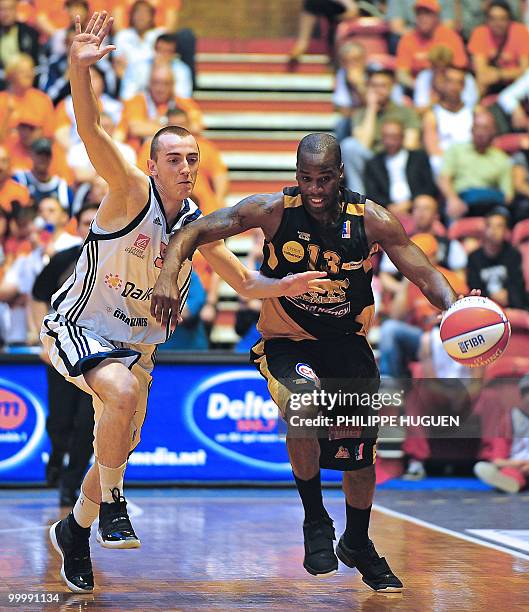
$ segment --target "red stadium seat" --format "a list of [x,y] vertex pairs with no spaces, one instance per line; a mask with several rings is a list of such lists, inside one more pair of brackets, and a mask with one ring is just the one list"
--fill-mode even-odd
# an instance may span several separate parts
[[512,154],[517,151],[521,148],[521,141],[523,138],[527,138],[527,134],[517,133],[508,133],[496,137],[493,142],[493,145],[499,148],[508,154]]
[[529,291],[529,241],[520,243],[517,247],[521,254],[522,258],[522,268],[525,284],[526,290]]
[[470,217],[456,220],[450,227],[448,231],[448,237],[452,240],[462,240],[469,237],[476,238],[480,240],[482,239],[485,228],[485,217]]
[[529,219],[524,219],[515,225],[512,234],[511,241],[514,246],[518,247],[522,243],[529,240]]
[[433,232],[436,236],[441,237],[446,237],[447,233],[447,228],[438,220],[436,220],[433,225]]
[[520,378],[529,372],[529,358],[521,356],[509,356],[505,355],[486,367],[484,374],[484,382],[487,383],[493,380],[501,378]]
[[498,95],[499,94],[490,94],[481,99],[480,104],[480,106],[487,107],[491,106],[492,105],[497,101]]

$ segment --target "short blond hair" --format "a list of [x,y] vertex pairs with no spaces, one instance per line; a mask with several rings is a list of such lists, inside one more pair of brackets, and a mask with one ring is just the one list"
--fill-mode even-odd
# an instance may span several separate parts
[[454,56],[454,54],[451,48],[447,46],[443,45],[434,45],[430,50],[428,54],[428,58],[432,65],[433,66],[442,66],[446,67],[452,64]]
[[5,73],[7,80],[12,76],[12,74],[16,73],[22,64],[26,63],[30,65],[33,70],[35,67],[35,63],[33,59],[30,55],[24,53],[20,53],[12,57],[6,62]]

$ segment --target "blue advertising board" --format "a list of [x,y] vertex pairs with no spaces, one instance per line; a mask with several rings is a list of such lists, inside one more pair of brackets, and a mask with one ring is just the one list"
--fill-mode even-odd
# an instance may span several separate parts
[[[129,482],[264,482],[291,481],[292,476],[283,436],[280,431],[277,410],[268,393],[266,382],[254,368],[243,364],[159,363],[155,368],[146,419],[138,448],[130,457],[127,478]],[[47,410],[47,387],[45,366],[35,363],[0,363],[0,483],[44,482],[44,466],[50,449],[45,429]],[[341,474],[337,472],[326,472],[326,480],[340,480]]]

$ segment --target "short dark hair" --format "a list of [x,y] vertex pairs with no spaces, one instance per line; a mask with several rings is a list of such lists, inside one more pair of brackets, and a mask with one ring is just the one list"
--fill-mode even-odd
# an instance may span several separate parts
[[173,44],[175,48],[175,51],[178,51],[178,41],[175,35],[171,33],[162,33],[157,37],[154,44],[155,47],[158,42],[164,42]]
[[330,134],[324,133],[311,133],[304,137],[300,142],[297,149],[297,165],[301,157],[304,154],[314,155],[323,154],[332,155],[333,159],[333,163],[337,168],[341,166],[342,160],[340,146],[336,138]]
[[191,132],[185,128],[180,126],[173,125],[169,125],[165,127],[158,130],[154,136],[151,143],[150,150],[150,159],[155,160],[157,159],[159,145],[158,144],[160,137],[166,134],[174,134],[178,136],[183,139],[188,136],[192,136]]
[[99,208],[100,204],[99,204],[95,202],[87,202],[82,205],[82,206],[75,214],[74,216],[78,223],[80,222],[80,219],[84,212],[91,210],[96,210],[96,212]]
[[153,5],[147,0],[136,0],[130,9],[129,16],[129,27],[133,27],[133,18],[135,13],[137,9],[141,7],[142,5],[147,7],[150,9],[151,15],[154,19],[155,9]]
[[499,216],[503,217],[508,227],[510,225],[511,217],[510,211],[506,207],[501,205],[497,205],[488,212],[485,216],[489,218],[493,216]]
[[510,19],[513,20],[513,13],[511,7],[507,1],[503,0],[493,0],[487,7],[485,12],[487,16],[489,16],[491,9],[495,7],[500,8],[504,10],[508,13]]

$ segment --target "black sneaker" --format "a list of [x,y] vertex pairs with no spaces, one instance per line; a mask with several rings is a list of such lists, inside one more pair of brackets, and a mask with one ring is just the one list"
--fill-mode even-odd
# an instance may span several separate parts
[[342,536],[337,546],[336,551],[337,557],[346,565],[352,568],[357,568],[361,574],[363,582],[373,590],[379,592],[389,592],[387,593],[401,592],[403,588],[402,582],[394,575],[385,559],[380,557],[376,551],[373,543],[370,539],[368,546],[362,549],[351,549],[346,546]]
[[303,567],[311,574],[318,577],[328,577],[334,575],[338,568],[338,561],[334,552],[334,547],[333,542],[336,538],[332,520],[329,518],[307,522],[306,520],[303,525],[305,553]]
[[74,520],[72,513],[64,519],[53,524],[50,529],[49,534],[53,546],[62,558],[61,576],[70,590],[77,593],[91,593],[94,588],[94,581],[90,556],[89,538],[90,534],[90,528],[82,528],[77,525],[73,528],[70,522]]
[[119,549],[139,548],[141,544],[134,531],[129,518],[126,507],[127,503],[124,497],[120,495],[119,488],[112,489],[113,503],[108,503],[104,502],[100,504],[99,519],[99,526],[97,536],[97,540],[104,548]]

